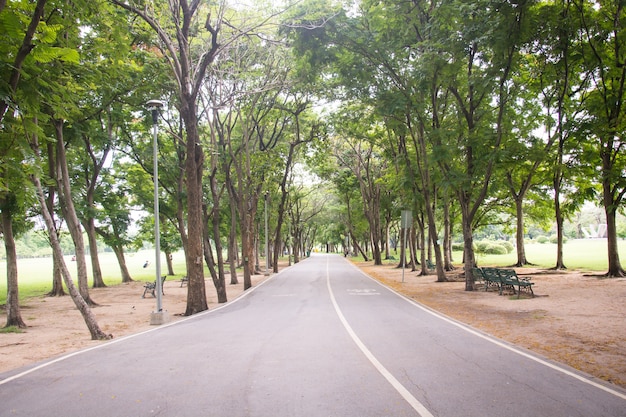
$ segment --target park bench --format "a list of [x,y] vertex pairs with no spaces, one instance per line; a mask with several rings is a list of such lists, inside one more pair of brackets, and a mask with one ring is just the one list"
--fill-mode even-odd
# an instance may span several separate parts
[[483,272],[481,268],[475,267],[473,268],[472,269],[472,275],[474,279],[474,284],[478,284],[482,282],[486,289],[486,281]]
[[435,270],[436,269],[436,265],[432,263],[432,261],[428,259],[426,259],[426,263],[427,269],[431,270]]
[[181,289],[185,284],[188,284],[188,276],[183,276],[180,281],[180,285]]
[[514,294],[517,293],[517,298],[519,298],[522,290],[529,292],[532,297],[534,297],[534,294],[532,286],[535,284],[527,278],[520,278],[517,274],[515,270],[511,269],[498,269],[497,271],[502,281],[502,287],[507,288],[511,288]]
[[497,289],[499,294],[502,295],[502,281],[497,268],[487,268],[483,268],[479,268],[481,269],[485,284],[485,291],[487,291],[491,288]]
[[[144,292],[142,296],[144,299],[147,293],[151,293],[153,297],[156,297],[155,290],[156,292],[156,279],[155,281],[146,283],[144,286]],[[163,290],[163,284],[166,279],[166,276],[162,276],[161,281],[161,289]],[[164,294],[163,292],[161,293]]]

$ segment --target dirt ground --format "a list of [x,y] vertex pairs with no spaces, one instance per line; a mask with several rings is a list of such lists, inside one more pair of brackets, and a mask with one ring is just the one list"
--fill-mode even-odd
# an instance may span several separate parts
[[[518,269],[518,274],[532,276],[536,297],[517,298],[492,292],[477,291],[466,292],[462,281],[439,283],[435,282],[435,275],[417,276],[415,272],[405,271],[405,283],[402,282],[402,271],[392,266],[375,266],[371,263],[356,263],[363,271],[399,292],[444,314],[500,338],[626,388],[626,327],[623,322],[626,315],[626,279],[602,279],[574,271],[557,273],[527,268]],[[42,297],[29,300],[22,307],[22,316],[29,327],[22,333],[0,334],[0,373],[19,367],[105,342],[92,341],[82,318],[69,297],[58,298]],[[135,282],[91,291],[91,296],[101,306],[94,308],[101,329],[117,338],[150,329],[149,318],[156,305],[155,299],[150,296],[142,299],[143,283]],[[163,308],[169,312],[172,321],[181,320],[186,304],[186,287],[180,288],[180,281],[169,279],[164,286]],[[227,287],[229,301],[242,294],[242,284]],[[206,280],[210,309],[217,306],[211,280]],[[266,278],[262,275],[254,275],[252,285],[257,285]],[[6,323],[5,311],[0,311],[0,323]],[[455,273],[450,273],[449,278],[455,278]]]

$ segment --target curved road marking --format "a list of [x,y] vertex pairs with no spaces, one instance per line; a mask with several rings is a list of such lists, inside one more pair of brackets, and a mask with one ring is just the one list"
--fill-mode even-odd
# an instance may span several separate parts
[[350,264],[364,276],[375,282],[382,287],[395,294],[406,301],[428,313],[472,334],[510,351],[578,380],[622,399],[626,400],[626,394],[610,387],[591,380],[581,375],[566,369],[548,361],[520,350],[515,347],[502,342],[478,331],[467,325],[446,316],[421,304],[386,286],[364,272],[355,265],[351,263]]
[[330,284],[329,263],[329,257],[326,258],[326,276],[327,286],[332,303],[339,318],[347,332],[352,339],[366,357],[378,371],[391,385],[411,406],[421,417],[434,417],[423,404],[418,401],[375,357],[358,337],[347,321],[336,301],[335,297]]
[[108,346],[148,333],[152,332],[188,321],[196,319],[205,315],[214,313],[246,297],[252,292],[282,272],[282,271],[272,275],[266,280],[242,293],[237,297],[231,301],[220,305],[214,309],[195,314],[186,318],[165,324],[140,332],[128,335],[88,348],[76,351],[44,363],[9,377],[0,381],[0,386],[14,380],[18,379],[36,371],[62,361],[81,354]]

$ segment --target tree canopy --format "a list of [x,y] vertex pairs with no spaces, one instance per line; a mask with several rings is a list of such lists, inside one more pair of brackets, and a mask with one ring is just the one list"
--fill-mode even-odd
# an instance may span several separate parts
[[[288,252],[296,262],[316,245],[382,261],[404,236],[398,232],[401,210],[413,211],[413,223],[401,256],[427,274],[426,260],[435,260],[437,280],[444,280],[453,266],[452,243],[461,241],[466,271],[476,265],[474,236],[495,224],[515,236],[519,267],[530,263],[523,250],[529,222],[555,224],[560,249],[555,268],[563,268],[564,221],[589,200],[604,208],[607,242],[608,276],[624,276],[617,248],[626,191],[625,153],[626,19],[622,3],[580,0],[507,2],[450,0],[445,2],[368,0],[346,3],[318,0],[242,5],[232,1],[160,0],[148,3],[116,0],[76,1],[0,2],[0,197],[3,239],[7,250],[10,323],[24,324],[19,315],[15,240],[41,216],[46,216],[48,238],[69,229],[82,266],[78,275],[80,297],[90,304],[85,256],[90,255],[94,287],[102,285],[96,246],[106,244],[116,253],[123,281],[133,280],[125,266],[124,252],[150,241],[155,220],[162,225],[163,252],[184,249],[189,283],[186,315],[206,310],[205,266],[209,272],[221,303],[226,301],[225,280],[229,269],[232,283],[237,283],[235,268],[244,268],[244,289],[251,286],[250,275],[259,272],[259,258],[265,253],[275,271],[280,256]],[[152,183],[154,179],[151,120],[145,103],[154,98],[166,103],[158,119],[159,219],[153,217]],[[466,291],[474,288],[473,276],[466,274]],[[268,231],[263,225],[268,206]]]

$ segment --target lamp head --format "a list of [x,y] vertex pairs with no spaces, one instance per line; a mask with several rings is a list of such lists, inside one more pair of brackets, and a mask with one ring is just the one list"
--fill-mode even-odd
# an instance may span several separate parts
[[152,99],[154,100],[149,100],[146,104],[148,108],[149,112],[150,110],[152,114],[153,123],[155,126],[158,122],[159,110],[164,106],[164,102],[160,100]]
[[164,102],[160,100],[152,99],[154,100],[149,100],[146,104],[149,110],[157,110],[163,107],[164,106]]

